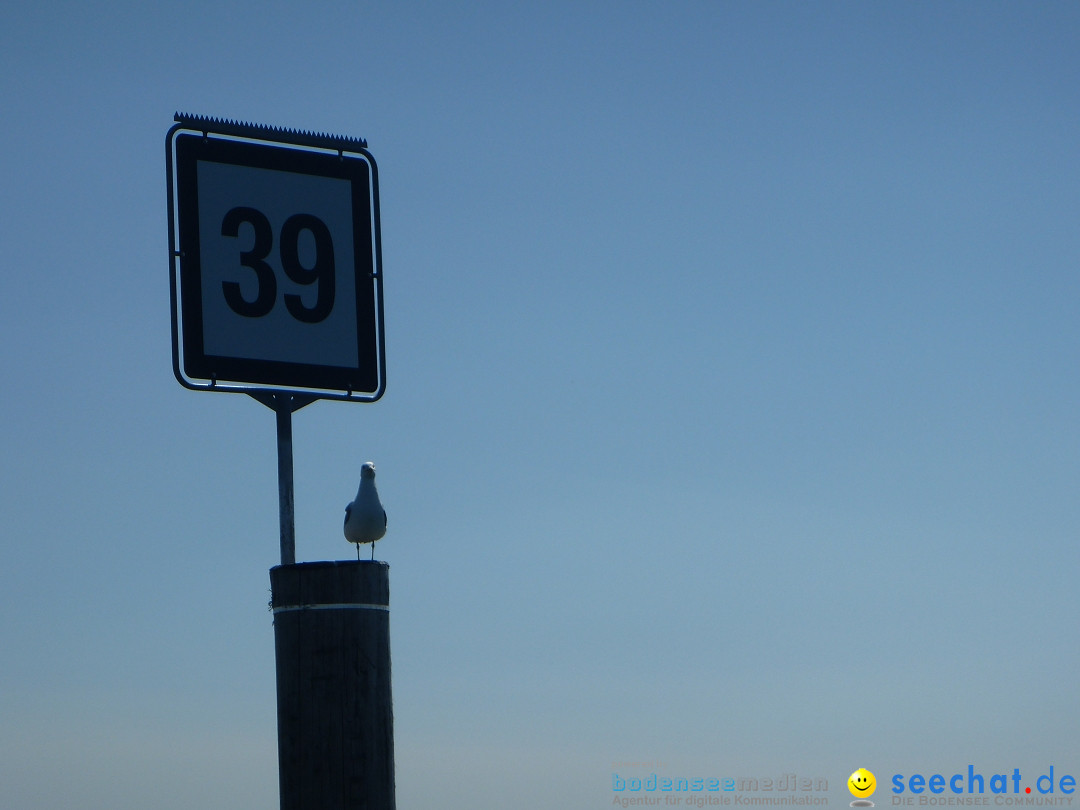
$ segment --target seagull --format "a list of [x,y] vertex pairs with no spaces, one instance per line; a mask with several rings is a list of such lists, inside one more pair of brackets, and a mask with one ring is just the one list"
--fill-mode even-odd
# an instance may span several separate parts
[[365,462],[361,468],[361,481],[354,501],[345,508],[344,535],[347,540],[357,545],[357,555],[359,560],[359,544],[372,543],[372,559],[374,559],[374,543],[385,535],[387,523],[386,514],[379,499],[375,484],[375,466],[373,462]]

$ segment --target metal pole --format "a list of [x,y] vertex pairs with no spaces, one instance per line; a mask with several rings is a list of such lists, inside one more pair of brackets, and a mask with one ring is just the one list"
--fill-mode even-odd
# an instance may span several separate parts
[[277,422],[278,471],[279,487],[280,543],[281,565],[293,565],[295,561],[295,534],[292,436],[292,403],[289,397],[278,394],[275,398],[275,407]]

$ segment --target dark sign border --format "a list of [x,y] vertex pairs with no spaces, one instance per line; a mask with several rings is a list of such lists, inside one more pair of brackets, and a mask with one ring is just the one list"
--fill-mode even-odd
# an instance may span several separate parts
[[[296,390],[327,398],[374,401],[385,391],[385,352],[383,341],[381,251],[379,228],[377,167],[373,158],[357,141],[281,131],[250,125],[224,124],[215,128],[211,119],[197,119],[194,126],[177,115],[178,124],[168,132],[170,256],[172,265],[174,374],[181,384],[191,389],[248,392],[263,390]],[[295,363],[209,355],[203,350],[197,168],[199,161],[205,161],[348,180],[352,190],[358,361],[356,367]]]

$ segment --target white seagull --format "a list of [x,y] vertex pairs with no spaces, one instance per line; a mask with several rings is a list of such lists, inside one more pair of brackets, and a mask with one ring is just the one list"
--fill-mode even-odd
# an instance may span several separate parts
[[361,481],[354,501],[345,508],[344,535],[349,542],[357,544],[357,555],[359,560],[359,544],[372,543],[372,559],[374,559],[374,545],[386,532],[387,518],[375,487],[375,464],[367,461],[361,467]]

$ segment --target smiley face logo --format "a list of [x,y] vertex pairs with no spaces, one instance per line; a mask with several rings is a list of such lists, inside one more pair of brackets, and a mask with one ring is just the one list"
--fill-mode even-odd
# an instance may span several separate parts
[[874,774],[864,768],[859,768],[850,775],[847,785],[852,795],[858,798],[863,798],[871,796],[874,792],[876,788],[876,779]]

